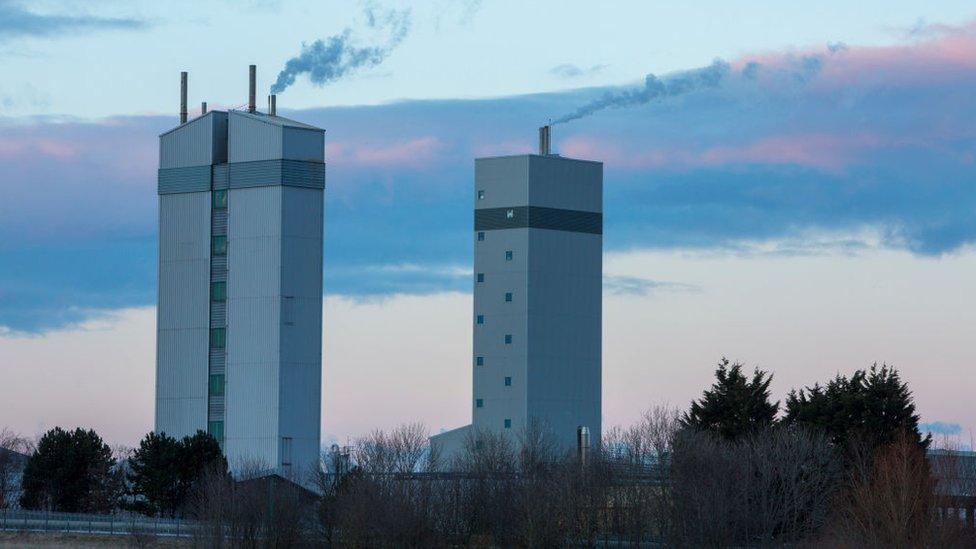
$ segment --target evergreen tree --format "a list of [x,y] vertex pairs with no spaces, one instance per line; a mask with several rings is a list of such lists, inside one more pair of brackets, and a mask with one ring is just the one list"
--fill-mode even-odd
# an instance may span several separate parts
[[891,443],[908,434],[923,452],[930,444],[930,436],[922,437],[918,427],[919,417],[916,412],[912,394],[906,383],[902,382],[896,369],[875,364],[868,370],[858,370],[849,378],[839,375],[824,386],[818,384],[799,391],[794,390],[788,395],[784,420],[786,424],[807,426],[824,430],[834,444],[849,450],[852,444],[869,451],[879,446]]
[[178,441],[164,433],[150,433],[146,435],[130,461],[130,471],[128,478],[131,486],[130,491],[137,499],[128,507],[146,514],[175,514],[184,510],[198,483],[206,472],[216,470],[226,474],[227,465],[217,441],[206,432],[199,431]]
[[111,450],[93,430],[77,429],[71,432],[56,427],[43,435],[36,449],[28,459],[23,472],[21,504],[26,509],[46,509],[64,512],[108,512],[117,503],[118,493],[113,471],[115,464]]
[[719,363],[716,373],[716,381],[710,389],[704,391],[702,398],[696,402],[692,402],[690,410],[682,416],[682,422],[686,427],[712,432],[728,440],[733,440],[745,435],[773,425],[779,408],[779,402],[771,403],[769,387],[772,379],[772,375],[756,368],[750,380],[742,372],[742,365],[738,363],[731,364],[725,357]]
[[181,503],[185,504],[205,474],[209,472],[227,473],[227,463],[219,444],[213,436],[199,429],[194,435],[184,437],[180,443],[179,464],[179,491]]
[[180,478],[179,461],[182,443],[164,433],[157,434],[151,431],[142,440],[129,461],[129,471],[127,478],[130,483],[130,492],[138,498],[129,507],[133,510],[152,516],[159,514],[175,514],[180,504]]

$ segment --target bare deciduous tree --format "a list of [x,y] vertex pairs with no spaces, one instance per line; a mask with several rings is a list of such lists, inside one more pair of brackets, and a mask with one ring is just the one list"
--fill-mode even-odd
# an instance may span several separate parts
[[0,432],[0,509],[9,507],[15,504],[19,494],[19,480],[24,464],[24,457],[31,449],[31,444],[29,440],[4,427]]
[[[850,486],[845,492],[840,510],[833,525],[832,533],[839,542],[866,546],[909,547],[964,547],[976,543],[973,533],[965,530],[959,517],[944,517],[938,513],[940,492],[928,460],[910,432],[874,451],[870,468],[853,472]],[[946,455],[944,459],[934,459],[934,469],[949,478],[955,473],[949,469],[955,466],[951,455]]]

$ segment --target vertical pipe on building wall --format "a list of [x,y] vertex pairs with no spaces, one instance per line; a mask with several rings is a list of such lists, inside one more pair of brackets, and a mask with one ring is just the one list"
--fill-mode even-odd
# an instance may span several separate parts
[[207,109],[207,102],[201,102],[201,116],[206,114],[208,112]]
[[590,436],[589,429],[585,426],[579,426],[577,430],[577,447],[580,464],[585,466],[588,460],[588,456],[590,447]]
[[248,112],[253,114],[256,110],[256,65],[249,65],[249,89]]
[[179,117],[180,115],[180,124],[185,124],[187,121],[187,87],[188,73],[184,71],[180,73],[181,89],[181,100]]
[[276,95],[272,93],[269,97],[269,109],[268,111],[270,116],[276,116]]

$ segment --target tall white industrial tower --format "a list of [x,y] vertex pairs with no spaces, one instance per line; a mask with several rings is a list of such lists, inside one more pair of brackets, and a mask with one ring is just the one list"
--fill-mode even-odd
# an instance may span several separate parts
[[594,443],[599,440],[601,427],[602,335],[602,163],[561,157],[549,152],[549,127],[540,128],[540,154],[475,159],[474,236],[473,384],[472,425],[433,437],[445,455],[452,455],[469,433],[485,430],[516,434],[534,421],[551,430],[565,449],[576,447],[578,428],[585,427]]
[[255,109],[255,70],[251,65],[249,104],[246,110],[210,111],[191,121],[186,121],[186,75],[182,79],[181,124],[160,136],[159,193],[159,269],[155,430],[178,438],[204,429],[220,441],[232,468],[249,461],[283,473],[301,474],[318,463],[320,442],[324,153],[324,130],[277,116],[272,99],[268,114]]

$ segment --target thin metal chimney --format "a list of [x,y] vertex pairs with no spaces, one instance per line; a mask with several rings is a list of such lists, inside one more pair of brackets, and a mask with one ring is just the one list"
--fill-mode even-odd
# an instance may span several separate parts
[[256,65],[249,65],[249,89],[248,112],[252,113],[256,112]]
[[551,154],[550,140],[551,134],[549,124],[539,128],[539,155],[546,156]]
[[188,74],[185,70],[180,73],[181,91],[181,100],[179,116],[180,116],[180,124],[185,124],[187,121],[188,112],[187,111],[187,84]]
[[577,447],[579,460],[581,465],[586,465],[588,461],[590,449],[590,433],[588,427],[584,426],[579,426],[577,430]]
[[271,116],[276,116],[276,94],[271,94],[268,98],[268,114]]
[[208,111],[207,106],[207,102],[202,102],[201,105],[201,116],[205,115]]

